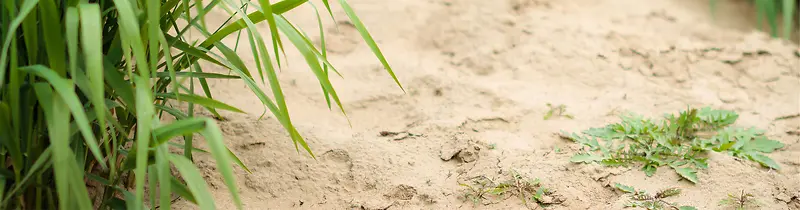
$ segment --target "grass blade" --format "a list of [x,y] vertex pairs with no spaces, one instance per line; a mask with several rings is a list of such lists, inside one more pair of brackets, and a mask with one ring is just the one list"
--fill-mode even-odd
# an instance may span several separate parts
[[[192,72],[175,72],[175,76],[178,77],[185,77],[213,79],[236,79],[240,78],[238,76],[221,74],[214,73]],[[173,74],[170,72],[159,72],[154,76],[159,78],[168,77],[173,77],[169,74]]]
[[245,112],[241,110],[232,106],[216,100],[192,94],[174,93],[157,93],[156,96],[166,98],[172,99],[180,101],[189,102],[201,105],[210,108],[227,110],[241,113]]
[[153,136],[155,140],[153,147],[157,147],[161,145],[172,138],[178,136],[195,133],[205,129],[205,120],[198,118],[190,118],[176,121],[172,123],[156,128],[153,132]]
[[5,84],[5,78],[7,67],[8,51],[12,41],[16,36],[13,36],[20,25],[27,15],[31,12],[38,2],[38,0],[30,0],[28,1],[24,1],[22,6],[20,8],[19,12],[15,18],[11,22],[8,29],[3,29],[5,34],[6,33],[10,35],[6,36],[2,46],[2,51],[0,51],[0,84]]
[[135,185],[136,187],[134,204],[134,209],[141,209],[143,203],[145,178],[147,174],[147,152],[142,152],[147,150],[151,137],[152,122],[154,119],[154,110],[153,99],[150,90],[147,77],[135,77],[136,83],[136,102],[137,108],[136,117],[138,121],[137,124],[135,148],[139,151],[135,157],[136,168],[135,169]]
[[222,176],[236,205],[238,209],[242,209],[242,204],[237,190],[238,188],[236,184],[232,166],[231,167],[230,153],[222,142],[223,137],[217,124],[212,119],[206,119],[206,129],[204,129],[203,134],[205,138],[212,155],[214,158],[217,165],[217,169]]
[[364,25],[356,15],[353,10],[345,0],[339,0],[340,3],[345,12],[350,19],[353,24],[359,32],[365,41],[369,46],[373,52],[380,61],[384,67],[404,93],[405,91],[386,60],[382,53]]
[[794,25],[794,20],[793,16],[795,16],[796,15],[795,10],[797,8],[795,4],[797,4],[798,0],[783,0],[782,3],[783,12],[782,10],[783,18],[783,38],[787,40],[791,39],[791,35],[793,30],[792,29]]
[[[102,40],[100,8],[98,4],[80,4],[79,9],[82,29],[81,34],[86,68],[90,83],[90,89],[95,90],[88,97],[92,102],[97,118],[100,129],[106,130],[105,112],[107,111],[104,100],[105,98],[103,69],[102,48],[101,43],[95,40]],[[106,132],[102,132],[102,142],[107,142],[108,137]],[[105,165],[104,161],[101,161]]]
[[76,94],[73,90],[73,86],[69,80],[61,78],[52,70],[40,65],[22,67],[21,70],[34,74],[47,80],[51,84],[58,94],[64,101],[67,105],[72,113],[74,119],[80,129],[86,143],[95,158],[103,168],[108,168],[102,160],[104,159],[100,151],[94,135],[91,129],[89,121],[85,112]]
[[205,181],[200,174],[200,173],[191,161],[182,156],[170,154],[169,158],[170,162],[174,165],[181,175],[186,181],[189,190],[195,198],[195,200],[201,210],[214,210],[215,208],[213,197],[212,197]]

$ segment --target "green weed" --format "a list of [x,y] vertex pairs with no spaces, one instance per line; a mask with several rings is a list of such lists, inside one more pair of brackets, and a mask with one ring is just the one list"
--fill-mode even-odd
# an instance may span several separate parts
[[[202,175],[192,161],[193,153],[202,152],[211,155],[236,207],[242,209],[233,169],[234,164],[250,171],[225,145],[222,134],[214,119],[195,116],[194,106],[203,107],[217,119],[222,119],[221,111],[244,112],[212,97],[208,79],[237,79],[245,84],[287,131],[299,153],[300,147],[314,157],[311,149],[293,125],[277,75],[286,43],[300,52],[319,82],[329,107],[332,101],[344,112],[337,94],[329,80],[329,71],[340,74],[327,60],[324,41],[317,48],[304,33],[282,15],[302,5],[314,6],[306,0],[260,1],[126,0],[61,1],[49,0],[4,0],[0,14],[0,139],[0,209],[148,209],[152,208],[169,209],[175,195],[198,205],[200,209],[215,209],[214,200]],[[373,39],[345,0],[338,0],[340,6],[386,70],[399,85],[391,69]],[[213,11],[227,12],[228,17],[218,28],[206,25],[206,14]],[[207,145],[207,151],[196,149],[193,134],[201,134]],[[229,74],[204,72],[203,67],[210,65],[224,68]],[[256,64],[246,64],[239,53],[250,50]],[[235,45],[229,46],[220,41],[234,35]],[[269,30],[267,38],[257,29],[259,22]],[[249,49],[239,50],[241,37],[249,43]],[[269,85],[272,94],[265,93],[257,84]],[[333,17],[328,0],[322,0],[326,10]],[[316,13],[321,38],[323,31],[320,15]],[[187,31],[199,34],[199,40],[192,40]],[[183,111],[173,106],[186,104],[189,110]],[[168,116],[177,119],[171,123],[161,122]],[[87,182],[95,188],[87,190]]]
[[738,210],[755,209],[761,205],[759,201],[755,199],[753,195],[742,190],[740,195],[728,194],[726,198],[720,201],[720,205],[729,207]]
[[746,129],[731,127],[739,117],[735,112],[708,108],[701,109],[689,109],[676,116],[668,113],[662,121],[654,121],[635,114],[621,115],[621,122],[598,128],[591,128],[582,132],[583,135],[562,133],[562,137],[569,139],[583,146],[580,152],[571,157],[570,162],[587,163],[597,162],[603,165],[613,167],[638,165],[647,176],[652,176],[660,166],[668,166],[685,179],[695,184],[699,181],[696,174],[697,170],[708,168],[707,159],[704,155],[710,151],[723,152],[741,158],[752,160],[765,167],[776,169],[781,168],[778,164],[764,154],[772,152],[784,146],[781,142],[769,139],[764,135],[764,131],[753,128]]
[[681,190],[677,188],[669,188],[658,191],[655,195],[652,195],[643,190],[637,190],[633,187],[624,185],[619,183],[615,183],[614,187],[619,190],[624,192],[630,194],[630,201],[624,206],[628,207],[639,208],[643,208],[649,210],[663,210],[667,209],[682,210],[696,210],[696,208],[692,206],[680,206],[676,203],[672,202],[668,202],[664,200],[666,198],[676,196],[680,194]]
[[544,115],[543,120],[548,120],[554,116],[559,116],[564,117],[570,119],[574,119],[574,116],[570,115],[571,114],[566,114],[566,106],[562,104],[557,106],[553,106],[552,104],[548,103],[547,102],[548,112]]
[[[769,28],[768,29],[772,37],[781,37],[788,40],[793,32],[800,33],[797,26],[800,22],[800,12],[797,11],[800,7],[800,0],[752,0],[756,9],[756,18],[757,28],[764,29],[764,23],[766,22]],[[709,0],[712,8],[712,15],[714,12],[715,7],[716,9],[717,0]],[[783,24],[782,26],[777,25],[779,20],[781,20]],[[779,30],[783,32],[779,36]],[[796,18],[797,22],[793,22]]]
[[460,183],[460,185],[466,189],[463,195],[464,199],[472,202],[476,205],[486,201],[491,205],[491,201],[504,200],[510,197],[518,197],[526,206],[530,208],[529,204],[537,204],[538,206],[545,207],[564,202],[564,198],[558,195],[555,195],[553,191],[542,186],[539,179],[528,179],[515,172],[511,172],[510,177],[505,181],[497,182],[484,176],[475,177],[469,180],[469,183]]

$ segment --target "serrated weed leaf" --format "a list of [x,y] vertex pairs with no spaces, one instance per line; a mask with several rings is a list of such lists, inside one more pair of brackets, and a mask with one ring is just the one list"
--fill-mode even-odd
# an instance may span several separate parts
[[743,150],[750,151],[756,151],[766,153],[770,153],[778,149],[783,148],[784,144],[780,142],[775,140],[771,140],[764,136],[757,136],[759,137],[755,137],[752,141],[747,142],[741,149]]
[[619,183],[615,183],[614,186],[615,188],[627,193],[636,193],[636,190],[631,186],[624,185]]
[[573,156],[570,159],[571,162],[582,163],[590,163],[603,160],[604,159],[603,157],[591,154],[577,154]]
[[673,167],[673,168],[680,176],[689,181],[695,184],[697,184],[699,181],[696,174],[696,170],[692,168],[684,167]]
[[584,151],[571,157],[569,161],[587,163],[598,162],[607,167],[630,166],[640,166],[642,171],[648,176],[654,175],[658,167],[668,165],[685,179],[693,183],[699,183],[696,173],[698,169],[708,169],[708,164],[704,154],[711,151],[727,153],[734,156],[746,158],[759,163],[764,167],[779,168],[777,163],[761,153],[769,153],[784,147],[783,143],[766,138],[763,131],[755,128],[741,128],[731,127],[739,117],[734,111],[712,109],[707,107],[700,109],[689,108],[677,114],[665,114],[663,119],[659,121],[646,118],[641,115],[629,113],[620,116],[620,122],[610,124],[603,127],[590,128],[578,134],[562,134],[563,137],[588,148],[588,152]]
[[778,169],[779,170],[781,168],[779,164],[770,158],[760,153],[756,152],[752,152],[747,154],[747,157],[752,160],[758,162],[760,165],[774,169]]

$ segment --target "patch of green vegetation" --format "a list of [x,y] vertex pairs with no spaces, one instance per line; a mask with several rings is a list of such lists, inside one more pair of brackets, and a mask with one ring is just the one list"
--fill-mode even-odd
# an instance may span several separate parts
[[543,120],[548,120],[553,117],[555,116],[559,116],[564,117],[570,119],[574,119],[574,116],[570,115],[571,114],[566,114],[566,106],[562,104],[561,105],[553,106],[552,104],[548,103],[547,102],[548,112],[544,115]]
[[660,166],[668,166],[684,178],[696,184],[698,180],[696,173],[698,169],[704,169],[708,168],[706,153],[710,151],[720,152],[757,162],[763,166],[774,169],[780,169],[780,165],[764,154],[770,153],[784,146],[781,142],[769,139],[764,135],[764,131],[753,128],[744,129],[732,126],[739,117],[735,112],[724,110],[717,110],[706,107],[702,109],[689,109],[682,112],[677,116],[670,114],[665,115],[665,119],[658,121],[654,121],[635,114],[629,114],[621,116],[621,122],[598,128],[591,128],[582,132],[583,135],[562,133],[562,137],[569,139],[584,146],[579,153],[571,157],[570,162],[587,163],[597,162],[603,165],[612,167],[623,166],[627,167],[635,165],[640,167],[648,176],[652,176]]
[[[245,111],[220,101],[211,94],[220,88],[209,84],[209,80],[239,80],[259,101],[264,113],[271,113],[283,128],[298,152],[304,151],[316,159],[311,148],[293,124],[277,72],[289,65],[285,51],[297,50],[318,82],[329,109],[333,104],[346,113],[329,76],[341,76],[327,58],[321,11],[334,17],[328,0],[322,0],[325,10],[318,10],[309,0],[253,1],[133,0],[5,0],[0,13],[0,154],[0,209],[169,209],[176,196],[196,205],[196,209],[217,209],[203,173],[193,160],[193,153],[204,153],[214,161],[214,169],[230,194],[231,207],[243,208],[234,166],[251,172],[227,146],[217,120],[223,120],[222,111],[241,113]],[[399,88],[404,91],[377,44],[346,0],[337,0],[339,8]],[[284,14],[304,5],[315,11],[299,16],[317,19],[318,45]],[[213,118],[203,117],[196,108],[204,108]],[[195,148],[202,141],[208,152]],[[214,24],[206,25],[206,18],[214,18]]]
[[728,193],[728,197],[720,201],[720,205],[724,206],[738,210],[755,209],[761,205],[759,201],[754,198],[755,196],[742,190],[739,195],[729,194]]
[[673,209],[680,210],[696,210],[697,208],[690,206],[680,206],[676,203],[672,202],[668,202],[664,200],[666,198],[676,196],[680,194],[681,190],[677,188],[669,188],[658,191],[655,195],[652,195],[643,190],[636,190],[634,187],[625,185],[619,183],[615,183],[614,187],[619,190],[624,192],[630,194],[631,201],[626,204],[626,208],[632,207],[637,208],[635,207],[651,210]]
[[510,197],[517,197],[527,206],[534,203],[541,207],[545,207],[564,202],[564,197],[554,194],[554,191],[542,186],[539,179],[528,179],[515,172],[511,172],[510,178],[506,179],[505,181],[497,182],[484,176],[478,176],[469,180],[469,183],[460,183],[459,185],[465,188],[463,196],[464,199],[472,202],[476,205],[481,203],[488,204],[493,204],[492,200],[504,200]]
[[[763,29],[764,21],[768,24],[770,33],[772,37],[779,37],[779,28],[783,32],[780,36],[785,39],[790,39],[791,33],[798,30],[797,25],[794,21],[796,18],[800,24],[800,13],[798,9],[800,5],[800,0],[752,0],[756,9],[756,19],[757,27]],[[713,15],[717,0],[710,0]],[[779,27],[779,19],[784,24]]]

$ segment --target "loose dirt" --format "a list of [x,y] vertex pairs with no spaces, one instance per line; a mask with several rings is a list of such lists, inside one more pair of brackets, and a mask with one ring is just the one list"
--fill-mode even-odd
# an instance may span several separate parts
[[[622,209],[627,197],[611,187],[616,181],[652,192],[672,186],[683,189],[682,195],[667,200],[704,209],[723,209],[716,204],[729,193],[750,192],[762,203],[762,209],[800,209],[800,118],[774,119],[800,113],[800,48],[795,44],[771,38],[753,28],[752,11],[745,1],[720,1],[715,23],[706,1],[696,0],[493,0],[349,0],[378,43],[407,92],[403,93],[386,73],[337,5],[333,4],[335,23],[323,14],[330,60],[345,77],[331,77],[349,118],[344,117],[335,107],[329,111],[318,82],[293,47],[287,46],[288,59],[279,75],[294,124],[312,147],[317,159],[296,150],[286,132],[269,113],[259,119],[265,108],[240,80],[222,80],[210,82],[216,98],[245,110],[248,114],[221,113],[228,119],[220,122],[229,146],[253,172],[235,169],[245,209],[526,209],[526,205],[514,197],[487,204],[462,200],[465,188],[459,185],[475,177],[500,178],[515,172],[532,179],[537,178],[563,200],[551,209]],[[685,109],[687,105],[731,109],[741,114],[738,125],[765,128],[769,137],[782,141],[786,147],[768,155],[784,167],[780,170],[769,170],[725,154],[711,154],[709,169],[698,172],[700,183],[693,185],[665,167],[649,178],[639,170],[568,162],[578,146],[554,134],[562,131],[575,132],[617,121],[617,114],[628,111],[655,117]],[[220,209],[235,209],[210,157],[200,154],[196,155]],[[286,15],[318,42],[316,20],[310,5]],[[565,112],[575,118],[555,116],[544,120],[549,104],[566,106]],[[196,208],[185,201],[178,201],[179,210]],[[207,21],[224,21],[226,14],[218,13]],[[249,47],[239,47],[242,56],[249,56]],[[209,65],[206,70],[225,72]],[[266,25],[262,25],[263,34],[269,34]],[[235,40],[225,40],[232,47]]]

